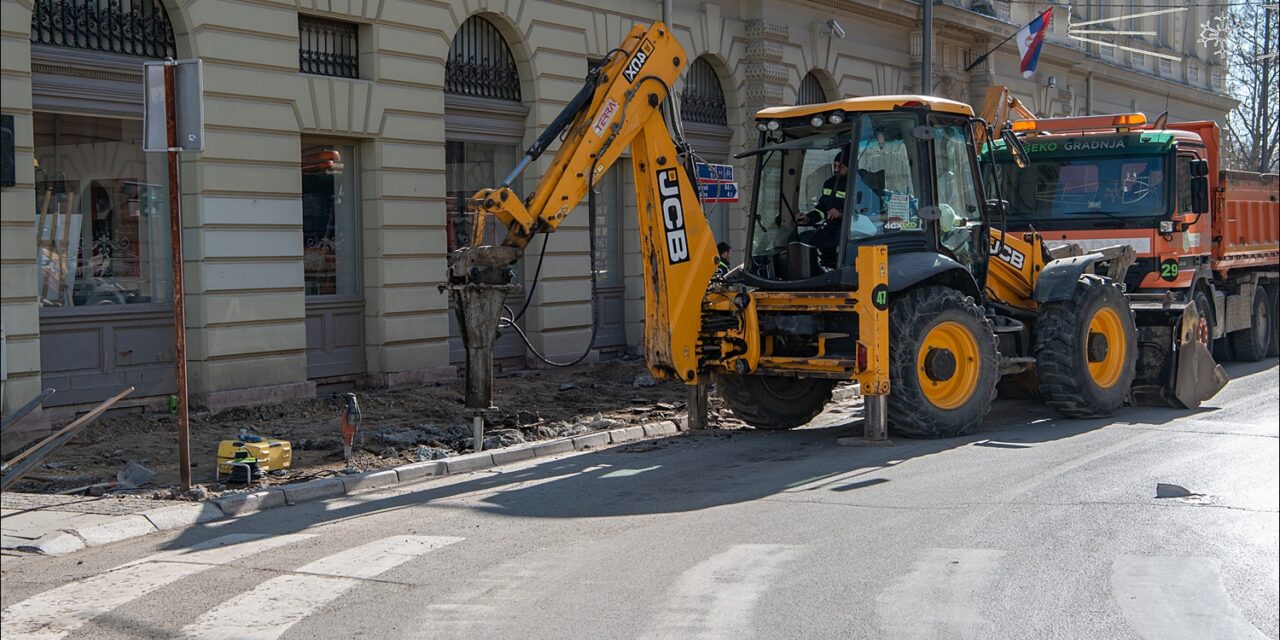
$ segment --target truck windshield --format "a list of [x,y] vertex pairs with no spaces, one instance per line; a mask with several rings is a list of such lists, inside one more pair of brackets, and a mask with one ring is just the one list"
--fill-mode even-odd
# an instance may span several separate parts
[[[1125,156],[1069,155],[1030,153],[1030,165],[1019,170],[1006,153],[997,155],[1003,196],[1010,202],[1009,213],[1011,217],[1042,220],[1095,216],[1111,218],[1134,218],[1164,215],[1168,213],[1168,192],[1166,180],[1166,158],[1164,154],[1149,154]],[[1029,150],[1034,150],[1034,145],[1028,143]]]

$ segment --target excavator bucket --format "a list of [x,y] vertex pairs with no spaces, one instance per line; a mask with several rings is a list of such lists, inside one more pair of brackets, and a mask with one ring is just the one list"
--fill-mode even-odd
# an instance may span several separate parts
[[1215,362],[1210,352],[1198,335],[1203,329],[1200,316],[1195,304],[1173,303],[1166,299],[1159,301],[1130,301],[1137,317],[1140,347],[1137,376],[1133,388],[1136,404],[1193,409],[1222,389],[1228,380],[1225,370]]

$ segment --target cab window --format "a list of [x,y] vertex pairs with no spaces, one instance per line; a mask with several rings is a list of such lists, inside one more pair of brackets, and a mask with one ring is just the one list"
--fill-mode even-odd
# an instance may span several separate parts
[[925,226],[918,216],[919,200],[922,194],[919,172],[918,146],[910,134],[917,123],[914,115],[905,114],[874,114],[862,116],[859,125],[859,138],[857,146],[856,168],[853,174],[851,218],[848,228],[850,240],[857,240],[893,232],[922,232]]
[[1177,213],[1193,213],[1193,199],[1191,189],[1191,178],[1190,165],[1195,158],[1191,155],[1178,155],[1176,161]]

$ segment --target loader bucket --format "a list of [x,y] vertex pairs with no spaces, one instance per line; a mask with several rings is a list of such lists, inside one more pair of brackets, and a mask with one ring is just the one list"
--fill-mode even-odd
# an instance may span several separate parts
[[1190,409],[1198,407],[1201,402],[1212,397],[1225,386],[1229,378],[1222,366],[1217,364],[1204,344],[1196,339],[1196,331],[1200,318],[1196,305],[1188,305],[1182,316],[1179,328],[1178,361],[1173,393],[1177,401],[1182,407]]
[[1209,350],[1196,337],[1200,316],[1194,304],[1138,302],[1130,303],[1137,317],[1139,337],[1139,356],[1133,393],[1136,404],[1191,409],[1196,408],[1223,388],[1228,380],[1225,370],[1215,362]]

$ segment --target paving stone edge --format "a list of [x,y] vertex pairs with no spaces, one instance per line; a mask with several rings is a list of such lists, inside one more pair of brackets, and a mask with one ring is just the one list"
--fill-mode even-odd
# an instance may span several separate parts
[[269,509],[414,483],[436,477],[478,471],[509,463],[534,459],[576,451],[589,451],[629,442],[674,435],[681,430],[678,420],[672,419],[580,435],[528,443],[517,446],[423,462],[383,468],[346,476],[331,477],[230,495],[204,502],[159,507],[85,527],[60,529],[47,534],[17,550],[48,555],[64,555],[84,548],[147,535],[151,533],[247,515]]

